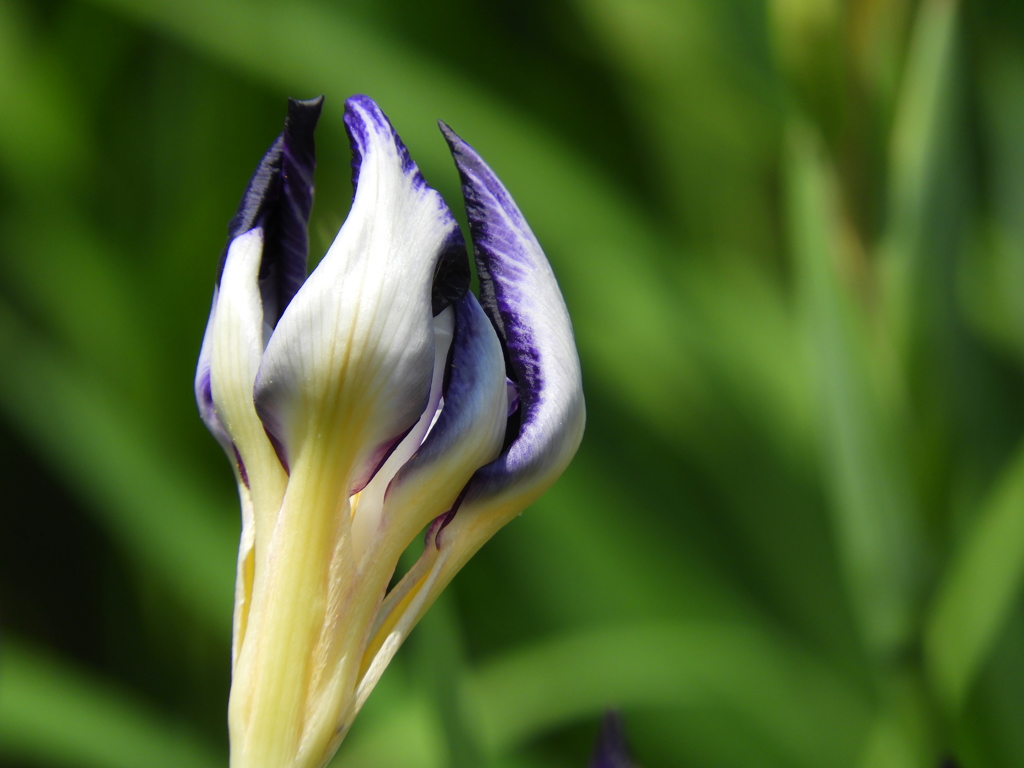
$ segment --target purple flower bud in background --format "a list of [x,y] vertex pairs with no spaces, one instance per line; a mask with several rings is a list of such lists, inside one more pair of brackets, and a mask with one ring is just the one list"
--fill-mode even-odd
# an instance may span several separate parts
[[638,768],[630,757],[625,739],[621,715],[616,711],[608,711],[603,718],[589,768]]

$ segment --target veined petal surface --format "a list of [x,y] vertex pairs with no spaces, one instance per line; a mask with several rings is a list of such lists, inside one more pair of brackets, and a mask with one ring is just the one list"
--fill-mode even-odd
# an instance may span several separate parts
[[256,406],[267,429],[280,443],[290,463],[305,446],[322,438],[333,444],[322,448],[334,452],[349,475],[347,493],[360,490],[396,443],[416,422],[427,404],[433,363],[433,275],[446,254],[465,249],[461,232],[441,196],[426,183],[391,124],[371,99],[359,95],[346,101],[345,123],[352,143],[355,191],[350,214],[327,254],[288,306],[268,344],[255,389]]
[[257,549],[265,549],[267,534],[282,500],[287,477],[255,411],[252,390],[263,352],[264,327],[261,295],[258,278],[265,246],[263,229],[258,226],[234,238],[229,247],[222,275],[212,322],[210,375],[212,394],[218,419],[229,436],[240,479],[249,492],[253,523],[264,533],[254,532]]
[[263,353],[263,317],[258,277],[264,245],[263,229],[254,228],[233,239],[228,249],[212,320],[210,377],[213,402],[220,422],[240,454],[248,453],[256,443],[266,442],[252,404],[251,390]]

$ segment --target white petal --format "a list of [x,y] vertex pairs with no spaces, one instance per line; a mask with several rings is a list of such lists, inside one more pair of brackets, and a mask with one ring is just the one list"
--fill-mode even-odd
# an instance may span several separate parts
[[211,377],[213,399],[221,422],[232,439],[245,441],[255,426],[252,422],[252,388],[263,352],[263,314],[258,280],[263,244],[263,230],[257,227],[237,237],[229,245],[212,324]]
[[373,537],[377,534],[383,508],[385,492],[395,475],[420,447],[437,414],[454,328],[454,308],[448,307],[434,318],[434,363],[430,394],[427,406],[417,423],[390,455],[368,484],[351,500],[353,549],[357,557],[361,557],[368,549]]
[[231,442],[241,478],[250,491],[251,498],[257,563],[261,562],[269,532],[283,496],[287,477],[256,413],[252,396],[253,386],[263,351],[263,312],[258,277],[262,255],[263,233],[259,227],[235,238],[228,249],[212,323],[210,375],[213,400],[218,418]]
[[458,227],[439,194],[428,187],[384,115],[368,97],[354,97],[347,102],[345,118],[358,168],[356,190],[350,214],[327,254],[292,300],[270,339],[257,380],[255,404],[266,428],[281,444],[288,463],[329,455],[339,493],[350,494],[364,485],[399,438],[415,424],[426,407],[433,368],[433,325],[431,321],[431,282],[439,256],[462,242]]

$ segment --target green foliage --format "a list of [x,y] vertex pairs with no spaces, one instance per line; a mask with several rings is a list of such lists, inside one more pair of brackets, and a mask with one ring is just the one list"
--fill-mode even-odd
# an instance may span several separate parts
[[590,422],[582,450],[562,481],[468,564],[390,667],[333,763],[336,768],[583,767],[601,710],[619,705],[641,765],[933,768],[952,755],[965,767],[1024,766],[1024,182],[1024,11],[1000,0],[569,0],[520,2],[455,0],[0,0],[0,466],[7,499],[0,514],[0,763],[28,767],[206,766],[226,763],[224,716],[237,517],[230,470],[193,410],[191,381],[225,226],[256,160],[279,130],[286,96],[326,95],[311,238],[317,259],[344,218],[350,189],[341,105],[356,91],[379,100],[433,184],[455,203],[459,184],[435,120],[441,117],[483,153],[513,192],[551,258],[571,309],[584,368]]

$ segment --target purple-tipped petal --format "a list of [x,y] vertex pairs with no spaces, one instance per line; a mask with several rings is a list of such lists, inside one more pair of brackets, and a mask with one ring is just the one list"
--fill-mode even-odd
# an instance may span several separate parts
[[[414,179],[414,184],[419,188],[427,187],[426,183],[403,142],[387,118],[372,99],[364,95],[354,95],[346,103],[350,108],[346,110],[345,122],[352,146],[353,191],[357,192],[364,151],[371,138],[369,131],[390,131],[402,160],[403,171]],[[434,316],[466,294],[470,287],[471,275],[463,235],[456,226],[438,259],[432,283],[432,312]]]
[[519,408],[511,416],[507,450],[475,475],[467,499],[482,499],[514,488],[538,487],[538,493],[558,476],[574,454],[581,440],[585,417],[580,368],[568,312],[547,258],[507,189],[477,153],[442,122],[441,127],[448,142],[460,174],[477,265],[482,304],[502,339],[508,358],[510,378],[518,389]]
[[235,215],[229,225],[228,245],[224,249],[218,271],[218,285],[222,275],[229,245],[237,236],[261,226],[264,231],[264,248],[259,274],[259,281],[265,323],[271,328],[275,327],[282,313],[306,278],[308,251],[307,226],[313,199],[313,176],[315,164],[314,132],[324,100],[321,96],[310,100],[290,99],[284,129],[264,156],[250,181]]
[[459,227],[439,194],[428,186],[383,112],[365,95],[347,99],[344,120],[352,144],[355,193],[350,213],[329,251],[292,300],[270,338],[256,382],[254,395],[257,411],[268,433],[277,441],[285,461],[292,462],[299,444],[317,433],[311,414],[327,423],[336,418],[350,423],[336,428],[354,430],[348,435],[328,436],[357,449],[348,490],[363,488],[391,449],[420,417],[429,396],[433,360],[432,289],[445,255],[465,250]]
[[636,768],[630,757],[624,735],[621,717],[616,711],[609,711],[604,716],[589,768]]
[[[458,302],[450,379],[438,419],[421,448],[393,479],[385,498],[385,525],[392,523],[391,508],[403,510],[416,507],[423,516],[437,514],[428,528],[423,556],[381,603],[364,660],[369,670],[358,688],[363,692],[373,685],[398,645],[457,572],[488,539],[538,497],[565,469],[581,441],[585,418],[580,369],[568,313],[547,259],[506,189],[474,151],[442,124],[461,176],[481,284],[481,303],[470,294]],[[446,474],[440,468],[466,449],[470,432],[497,457],[487,463],[487,451],[476,453],[479,468],[464,485],[449,476],[442,492],[436,479]],[[471,333],[460,338],[460,331],[472,330],[490,353],[460,356],[460,350],[470,351]],[[390,528],[388,532],[419,530],[430,520],[418,518]],[[487,371],[486,388],[472,381]],[[464,469],[474,462],[464,459],[451,463]]]
[[347,99],[344,121],[350,141],[352,174],[353,198],[358,191],[363,162],[368,149],[373,145],[376,135],[389,135],[398,154],[402,173],[410,178],[413,188],[419,190],[426,186],[425,180],[409,153],[407,148],[390,121],[373,99],[363,94],[356,94]]

